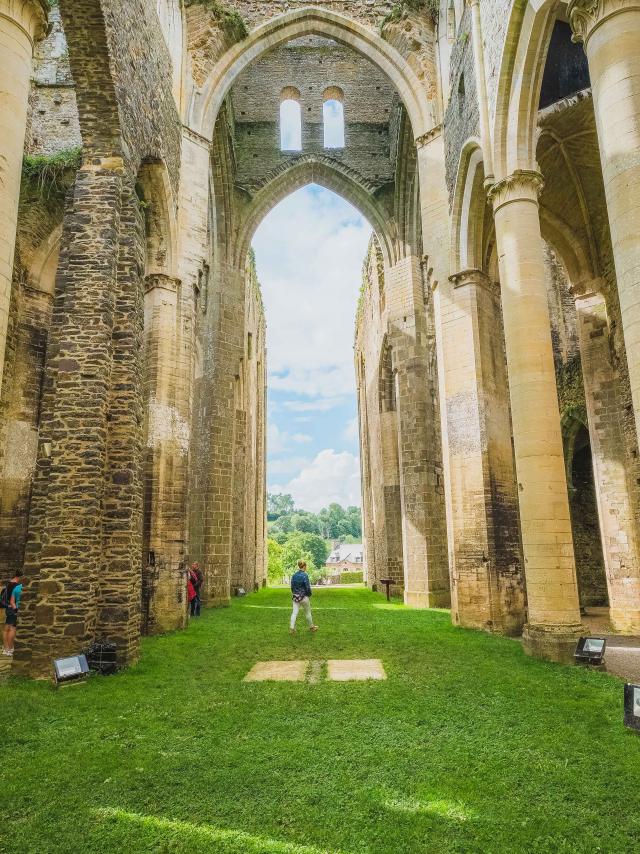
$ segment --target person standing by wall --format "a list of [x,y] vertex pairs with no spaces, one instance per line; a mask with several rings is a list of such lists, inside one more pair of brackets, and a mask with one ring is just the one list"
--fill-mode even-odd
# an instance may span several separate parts
[[293,607],[290,624],[290,633],[294,634],[296,630],[296,621],[301,606],[304,610],[307,624],[311,632],[316,632],[318,628],[313,622],[310,601],[312,593],[309,577],[307,573],[307,566],[305,562],[301,560],[298,563],[298,569],[291,578],[291,587],[293,603]]
[[3,636],[3,655],[8,656],[13,656],[15,637],[17,629],[20,601],[23,587],[20,574],[16,573],[12,578],[5,586],[0,594],[0,602],[4,605],[6,615]]
[[198,562],[194,562],[191,566],[190,573],[190,578],[195,592],[195,596],[190,602],[190,612],[192,617],[199,617],[201,612],[201,589],[203,584],[204,578],[202,571]]

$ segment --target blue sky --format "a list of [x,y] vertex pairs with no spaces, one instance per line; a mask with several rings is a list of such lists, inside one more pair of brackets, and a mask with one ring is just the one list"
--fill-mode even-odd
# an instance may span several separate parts
[[316,511],[334,500],[346,505],[360,505],[357,415],[353,361],[354,320],[363,262],[371,232],[368,222],[350,205],[335,194],[311,184],[286,198],[267,215],[252,240],[265,304],[267,330],[268,400],[268,491],[292,493],[299,508]]

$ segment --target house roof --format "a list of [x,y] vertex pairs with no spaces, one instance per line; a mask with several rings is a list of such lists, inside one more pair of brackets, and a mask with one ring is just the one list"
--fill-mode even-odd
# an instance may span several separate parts
[[343,544],[332,551],[327,561],[327,564],[336,564],[345,561],[356,563],[363,563],[363,544]]

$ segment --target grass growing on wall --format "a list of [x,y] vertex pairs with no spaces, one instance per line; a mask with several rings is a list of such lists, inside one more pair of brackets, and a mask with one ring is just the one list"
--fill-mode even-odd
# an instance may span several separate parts
[[399,0],[392,8],[382,22],[382,28],[386,24],[392,22],[396,22],[402,19],[410,12],[424,13],[431,19],[434,24],[437,24],[439,16],[439,0]]
[[54,194],[66,190],[69,174],[76,171],[80,167],[82,160],[82,148],[76,148],[63,150],[51,155],[25,155],[23,159],[22,172],[22,182],[27,182],[34,187],[42,198],[47,199]]
[[235,42],[241,41],[248,36],[248,28],[242,16],[234,9],[226,6],[216,0],[184,0],[184,5],[186,8],[199,5],[211,12],[218,22],[230,41]]
[[[233,602],[230,608],[208,611],[184,632],[143,640],[141,664],[115,677],[91,679],[87,685],[56,691],[46,684],[17,680],[0,686],[0,721],[5,761],[2,847],[25,854],[128,852],[247,854],[529,854],[635,852],[640,832],[640,738],[622,727],[622,682],[604,674],[527,659],[517,641],[452,627],[448,612],[408,610],[366,590],[315,590],[312,601],[319,633],[311,636],[300,621],[297,636],[288,636],[289,591],[267,590]],[[257,660],[381,658],[389,678],[384,683],[243,683],[242,678]]]

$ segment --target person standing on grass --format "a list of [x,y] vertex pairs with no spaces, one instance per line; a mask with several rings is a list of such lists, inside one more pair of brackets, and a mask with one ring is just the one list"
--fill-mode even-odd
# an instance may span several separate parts
[[3,635],[3,655],[11,657],[14,652],[14,644],[18,621],[18,615],[22,590],[23,588],[20,574],[17,572],[5,586],[0,594],[2,602],[5,608],[6,617]]
[[197,597],[196,589],[195,586],[196,576],[192,567],[187,570],[187,595],[190,615],[194,616]]
[[204,576],[199,563],[196,562],[193,566],[197,580],[195,586],[197,601],[195,612],[195,616],[199,618],[201,611],[201,592],[204,581]]
[[307,564],[301,560],[298,563],[298,569],[291,578],[291,588],[293,603],[293,607],[290,624],[290,633],[294,634],[296,630],[296,620],[301,606],[304,610],[307,624],[311,632],[316,632],[318,627],[313,622],[310,603],[310,599],[312,592],[308,574],[307,573]]

